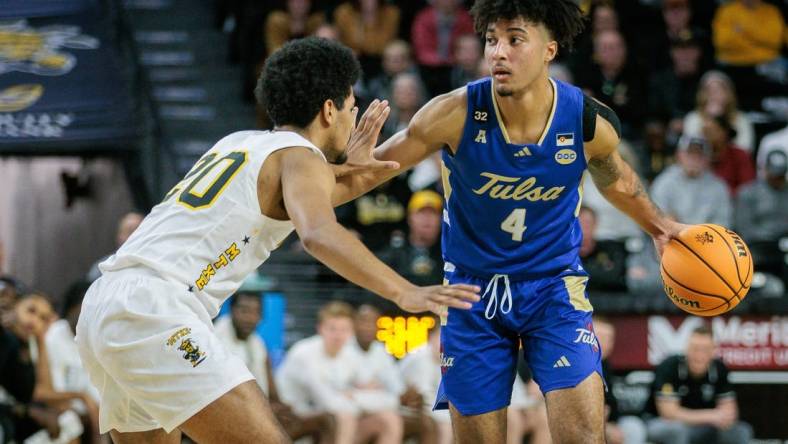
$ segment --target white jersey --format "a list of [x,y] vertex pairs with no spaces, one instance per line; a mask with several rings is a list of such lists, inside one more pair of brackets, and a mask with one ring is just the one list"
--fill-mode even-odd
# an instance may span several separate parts
[[193,292],[213,318],[217,315],[223,302],[237,290],[245,278],[268,258],[270,254],[294,229],[292,222],[271,219],[262,214],[259,204],[257,189],[258,174],[263,163],[270,154],[280,149],[295,146],[311,148],[325,158],[318,148],[297,133],[285,131],[243,131],[228,135],[206,152],[190,171],[151,212],[133,234],[116,253],[100,265],[100,270],[104,273],[137,266],[148,267],[167,280],[182,284],[184,289]]

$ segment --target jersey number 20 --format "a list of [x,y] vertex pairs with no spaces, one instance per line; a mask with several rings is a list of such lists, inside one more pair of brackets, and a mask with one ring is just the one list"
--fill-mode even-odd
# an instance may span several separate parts
[[525,225],[526,209],[522,208],[514,209],[503,221],[500,226],[501,229],[506,232],[511,234],[513,240],[516,241],[521,242],[523,238],[523,234],[527,228]]
[[234,151],[218,159],[216,153],[210,153],[201,158],[189,172],[165,197],[165,201],[174,195],[179,194],[177,201],[188,208],[199,209],[212,205],[236,174],[247,161],[247,151]]

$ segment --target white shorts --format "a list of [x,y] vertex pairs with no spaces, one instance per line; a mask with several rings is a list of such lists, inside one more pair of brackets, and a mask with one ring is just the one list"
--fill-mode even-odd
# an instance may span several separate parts
[[152,270],[139,267],[106,274],[92,285],[85,296],[77,328],[77,342],[81,358],[93,384],[100,393],[99,432],[104,433],[114,429],[120,432],[138,432],[162,428],[169,433],[212,402],[243,382],[254,379],[243,362],[226,350],[214,333],[210,317],[204,307],[185,287],[158,277]]

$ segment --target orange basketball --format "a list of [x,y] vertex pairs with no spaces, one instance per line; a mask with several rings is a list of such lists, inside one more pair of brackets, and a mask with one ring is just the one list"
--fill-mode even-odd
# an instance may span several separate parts
[[712,224],[704,224],[693,226],[681,232],[677,239],[672,239],[664,249],[661,264],[661,273],[666,294],[681,309],[693,314],[703,316],[712,316],[724,313],[734,308],[745,296],[750,288],[753,275],[753,261],[747,245],[735,232],[721,226]]

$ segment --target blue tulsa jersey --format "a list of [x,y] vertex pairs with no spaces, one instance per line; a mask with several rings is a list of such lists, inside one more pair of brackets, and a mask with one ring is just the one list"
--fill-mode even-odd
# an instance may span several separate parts
[[577,219],[582,196],[582,177],[586,167],[583,145],[583,94],[578,88],[551,79],[554,93],[553,107],[541,140],[536,144],[511,144],[495,103],[490,77],[467,84],[468,108],[462,138],[454,155],[445,150],[442,155],[444,188],[447,203],[443,223],[442,243],[445,261],[479,277],[490,277],[496,274],[505,274],[516,279],[537,279],[551,276],[567,269],[582,271],[578,254],[582,238],[581,228]]

